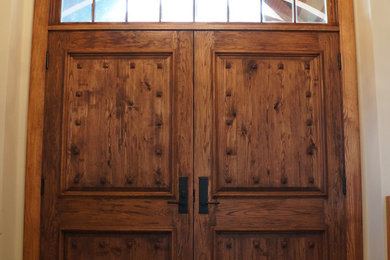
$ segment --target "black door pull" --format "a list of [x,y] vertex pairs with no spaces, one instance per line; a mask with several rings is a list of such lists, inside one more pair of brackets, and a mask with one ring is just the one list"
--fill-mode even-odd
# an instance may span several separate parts
[[179,200],[177,201],[169,201],[166,203],[171,204],[177,204],[178,206],[178,210],[179,214],[188,214],[188,177],[179,177]]
[[208,177],[199,177],[199,214],[208,214],[209,212],[208,205],[216,205],[220,204],[219,202],[215,201],[208,201],[208,181],[209,183]]

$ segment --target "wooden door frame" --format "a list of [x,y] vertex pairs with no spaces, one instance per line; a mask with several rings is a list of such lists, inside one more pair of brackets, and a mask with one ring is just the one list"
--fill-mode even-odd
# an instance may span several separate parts
[[[356,260],[363,259],[362,209],[362,197],[360,155],[360,144],[358,98],[354,20],[353,0],[338,0],[338,14],[342,63],[343,128],[344,132],[344,151],[346,182],[346,231],[347,259]],[[27,145],[25,189],[24,238],[23,256],[25,260],[38,260],[40,251],[40,222],[42,155],[44,101],[46,56],[49,25],[50,0],[35,0],[32,45],[28,114]],[[224,29],[220,26],[193,26],[193,29]],[[136,28],[129,26],[116,27],[116,29],[149,29],[144,25]],[[283,27],[276,25],[270,28],[274,30]],[[259,30],[266,30],[266,26],[258,26]],[[160,29],[174,29],[162,25]],[[246,29],[240,26],[236,28],[240,30]],[[315,30],[315,26],[305,28]],[[102,29],[111,29],[109,25]],[[323,28],[319,24],[318,28]]]

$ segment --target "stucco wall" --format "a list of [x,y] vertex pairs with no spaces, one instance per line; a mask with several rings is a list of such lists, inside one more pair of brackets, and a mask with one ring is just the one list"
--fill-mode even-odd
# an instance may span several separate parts
[[[355,0],[355,6],[359,88],[362,148],[362,158],[364,202],[364,242],[366,260],[384,260],[386,255],[385,244],[385,208],[384,199],[386,195],[390,195],[390,55],[389,47],[390,41],[390,0]],[[9,260],[22,259],[24,177],[25,161],[25,151],[27,116],[27,105],[33,1],[29,0],[2,0],[0,11],[0,33],[1,37],[0,46],[0,259]]]

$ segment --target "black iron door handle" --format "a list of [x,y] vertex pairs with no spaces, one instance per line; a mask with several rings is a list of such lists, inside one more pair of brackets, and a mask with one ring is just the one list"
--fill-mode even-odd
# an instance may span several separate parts
[[177,204],[178,206],[178,210],[179,214],[188,214],[188,177],[179,177],[179,200],[177,201],[169,201],[166,203],[171,204]]
[[208,205],[216,205],[220,204],[219,202],[215,201],[209,201],[208,198],[208,181],[209,183],[208,177],[199,177],[199,214],[208,214],[209,212]]

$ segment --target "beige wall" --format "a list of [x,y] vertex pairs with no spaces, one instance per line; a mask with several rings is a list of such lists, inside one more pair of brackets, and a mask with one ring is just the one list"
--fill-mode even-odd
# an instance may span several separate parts
[[390,195],[390,63],[390,53],[389,49],[390,43],[390,2],[386,0],[355,0],[355,9],[357,44],[359,92],[360,105],[362,156],[362,166],[364,197],[364,243],[366,259],[375,260],[386,259],[386,245],[385,196]]
[[[390,2],[386,0],[354,0],[356,21],[361,125],[362,135],[362,167],[363,171],[365,260],[384,260],[386,255],[385,244],[385,224],[384,197],[390,194],[390,49]],[[0,17],[0,33],[1,37],[0,46],[0,259],[9,260],[22,259],[23,206],[26,128],[27,118],[27,104],[33,1],[29,0],[1,0]]]
[[24,198],[24,180],[27,109],[30,52],[32,25],[33,0],[1,0],[0,17],[0,33],[1,37],[0,42],[0,259],[7,260],[13,260],[22,259],[23,218]]

